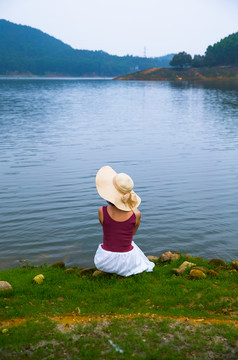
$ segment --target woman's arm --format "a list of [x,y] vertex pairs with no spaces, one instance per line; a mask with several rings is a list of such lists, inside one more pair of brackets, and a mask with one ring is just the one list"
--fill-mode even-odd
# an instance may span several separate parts
[[102,226],[103,224],[103,209],[104,208],[100,207],[98,213],[99,221],[101,224]]
[[136,222],[133,235],[135,235],[139,227],[141,218],[141,213],[140,211],[136,209],[136,211],[134,212],[136,216]]

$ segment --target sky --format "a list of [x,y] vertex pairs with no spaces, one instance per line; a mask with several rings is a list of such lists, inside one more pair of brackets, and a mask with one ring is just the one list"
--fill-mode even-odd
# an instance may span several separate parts
[[18,24],[27,25],[39,29],[71,46],[76,49],[102,50],[114,55],[128,55],[154,57],[185,51],[191,55],[198,54],[203,55],[209,45],[212,45],[228,35],[238,31],[238,0],[112,0],[0,0],[0,19],[5,19]]

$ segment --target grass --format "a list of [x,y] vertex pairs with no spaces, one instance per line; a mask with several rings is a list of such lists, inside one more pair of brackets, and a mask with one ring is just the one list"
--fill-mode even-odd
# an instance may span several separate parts
[[[0,294],[0,318],[5,319],[17,317],[29,317],[43,315],[57,315],[74,312],[77,307],[82,315],[98,315],[114,313],[124,314],[137,313],[151,313],[174,316],[209,317],[233,318],[238,320],[238,300],[237,296],[238,278],[238,272],[231,272],[227,270],[220,270],[216,278],[208,275],[205,280],[190,280],[188,272],[182,276],[174,276],[171,268],[178,267],[184,260],[183,256],[178,262],[164,265],[157,265],[152,273],[144,273],[126,278],[119,277],[115,275],[101,278],[94,278],[90,275],[79,277],[76,270],[74,274],[66,274],[64,270],[45,266],[38,268],[18,268],[0,271],[0,280],[8,281],[13,287],[13,292],[8,295]],[[38,285],[32,283],[33,276],[42,273],[45,277],[44,284]],[[194,259],[197,265],[205,266],[215,269],[204,261]]]
[[[113,275],[105,277],[93,278],[90,274],[79,277],[77,268],[72,274],[65,273],[64,269],[49,267],[45,265],[40,267],[26,266],[0,271],[0,280],[8,281],[13,286],[13,293],[0,293],[0,349],[1,359],[126,359],[130,358],[141,359],[237,359],[238,337],[238,330],[234,323],[238,320],[238,272],[231,269],[230,265],[219,269],[200,258],[189,259],[197,265],[217,270],[219,275],[215,277],[207,274],[207,278],[202,280],[190,280],[188,269],[184,275],[176,276],[171,269],[179,267],[186,257],[182,256],[178,261],[171,263],[158,263],[152,273],[144,273],[126,278]],[[180,321],[179,317],[203,319],[220,319],[221,325],[203,323],[199,324],[188,321]],[[39,274],[44,274],[45,280],[41,285],[33,284],[32,279]],[[13,327],[8,324],[16,318],[26,321]],[[233,324],[225,325],[223,321],[235,320]],[[67,322],[55,317],[64,316]],[[173,319],[166,319],[162,316]]]
[[162,321],[152,320],[145,317],[140,317],[130,321],[118,320],[91,323],[84,326],[78,325],[70,329],[60,327],[48,319],[42,319],[38,321],[31,320],[21,326],[9,329],[9,333],[0,335],[0,343],[1,359],[76,359],[148,359],[152,360],[161,359],[175,360],[194,359],[237,359],[238,331],[235,327],[202,325],[198,326],[172,321]]

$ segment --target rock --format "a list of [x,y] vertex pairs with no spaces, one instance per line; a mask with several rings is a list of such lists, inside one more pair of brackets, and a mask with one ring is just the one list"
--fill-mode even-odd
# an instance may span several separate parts
[[86,269],[81,269],[78,271],[78,275],[80,276],[84,276],[85,275],[90,274],[97,270],[96,268],[84,268]]
[[147,257],[149,261],[156,262],[159,260],[159,257],[154,256],[152,255],[148,255]]
[[199,270],[205,273],[209,272],[208,271],[208,269],[206,267],[202,266],[197,266],[192,269],[194,270]]
[[203,258],[201,257],[194,257],[192,258],[196,261],[203,261]]
[[6,292],[14,290],[13,289],[11,285],[11,284],[6,281],[0,281],[0,293],[2,292]]
[[53,268],[65,268],[65,263],[60,261],[58,262],[57,262],[51,265],[50,267]]
[[205,279],[206,277],[205,273],[199,270],[196,270],[192,269],[189,274],[190,276],[190,278],[195,279]]
[[184,273],[186,270],[187,269],[191,268],[192,267],[196,266],[196,264],[186,261],[182,263],[179,268],[175,269],[177,268],[172,269],[173,273],[177,274],[175,275],[180,275]]
[[186,261],[182,263],[179,267],[180,270],[183,270],[184,268],[184,272],[187,268],[188,269],[192,267],[196,266],[197,265],[191,262]]
[[172,253],[171,258],[171,262],[172,262],[176,261],[180,259],[181,255],[177,253]]
[[234,260],[232,263],[232,268],[238,270],[238,260]]
[[189,254],[186,254],[185,257],[186,260],[188,260],[192,258],[193,257]]
[[161,262],[176,261],[181,257],[181,255],[177,253],[173,253],[170,251],[164,253],[159,257],[159,261]]
[[35,276],[32,281],[33,283],[38,284],[42,284],[44,280],[45,279],[43,274],[38,274],[40,275]]
[[223,260],[219,259],[211,259],[208,263],[211,265],[213,265],[217,267],[222,267],[226,268],[226,264]]
[[184,273],[185,271],[186,270],[183,271],[178,268],[173,268],[172,271],[175,275],[180,275]]
[[94,278],[99,277],[104,277],[110,275],[112,274],[110,274],[99,270],[95,270],[93,273],[92,277]]
[[71,268],[69,268],[63,271],[67,274],[70,274],[75,273],[75,269]]
[[207,274],[211,276],[216,277],[218,276],[218,273],[214,270],[211,269],[207,271]]
[[164,253],[159,257],[160,262],[163,262],[170,261],[172,253],[172,252],[169,251]]

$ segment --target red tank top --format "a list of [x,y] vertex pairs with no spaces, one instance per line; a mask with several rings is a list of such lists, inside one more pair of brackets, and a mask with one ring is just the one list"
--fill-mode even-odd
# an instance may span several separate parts
[[136,222],[136,217],[134,213],[132,215],[128,220],[124,221],[117,221],[112,219],[108,213],[106,205],[103,208],[103,241],[102,248],[105,250],[115,252],[125,252],[129,251],[133,249],[132,242],[133,235]]

